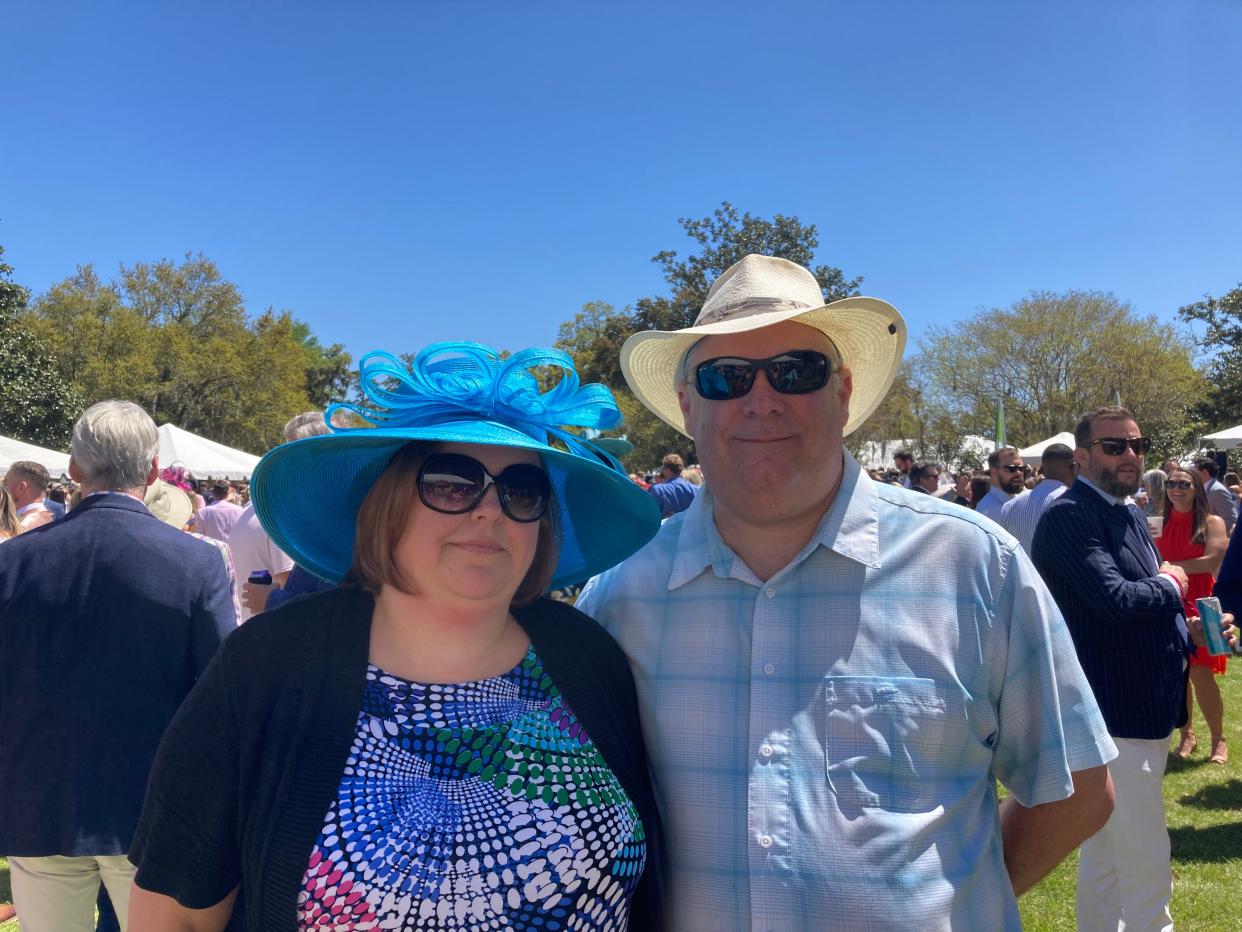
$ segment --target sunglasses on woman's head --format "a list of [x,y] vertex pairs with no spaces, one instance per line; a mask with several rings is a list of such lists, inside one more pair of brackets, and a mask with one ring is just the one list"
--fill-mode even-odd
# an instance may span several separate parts
[[1170,488],[1184,490],[1190,490],[1193,486],[1193,482],[1189,480],[1166,480],[1166,488]]
[[420,501],[431,510],[446,514],[462,514],[473,510],[479,505],[491,485],[495,485],[502,510],[512,520],[522,523],[538,521],[546,511],[550,497],[551,487],[547,473],[539,466],[523,463],[509,465],[498,476],[494,476],[478,461],[465,455],[452,453],[437,453],[429,456],[420,469],[417,482]]
[[708,400],[726,400],[745,396],[753,386],[757,371],[764,371],[772,388],[781,394],[805,394],[821,389],[827,382],[832,372],[832,364],[825,354],[808,350],[793,350],[762,359],[733,356],[716,357],[699,363],[695,368],[694,383],[699,395]]

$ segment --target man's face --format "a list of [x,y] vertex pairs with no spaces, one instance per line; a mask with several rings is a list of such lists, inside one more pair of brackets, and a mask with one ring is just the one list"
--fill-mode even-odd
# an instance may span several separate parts
[[992,483],[1005,492],[1012,494],[1019,492],[1024,487],[1023,466],[1023,460],[1016,450],[1002,450],[1000,454],[997,467],[989,470]]
[[903,475],[907,474],[913,465],[913,460],[896,456],[894,460],[897,470]]
[[1199,471],[1201,479],[1205,487],[1212,479],[1210,473],[1206,470],[1201,469]]
[[939,468],[933,468],[920,477],[919,484],[922,488],[930,493],[934,493],[938,490],[939,482]]
[[30,483],[11,469],[5,473],[3,481],[5,487],[13,499],[16,507],[21,508],[33,501],[35,496],[31,494]]
[[719,503],[734,513],[759,523],[779,523],[784,519],[821,506],[830,493],[842,459],[842,437],[853,385],[848,370],[833,375],[822,389],[804,394],[780,394],[772,388],[764,371],[757,372],[750,392],[740,397],[716,402],[700,396],[692,380],[697,364],[722,355],[764,359],[790,350],[816,350],[834,359],[835,353],[826,337],[819,330],[788,321],[746,333],[707,337],[695,345],[685,366],[691,382],[679,386],[679,399],[687,432],[693,437],[704,473],[710,475],[713,494]]
[[[1087,449],[1079,448],[1074,451],[1081,470],[1092,483],[1113,496],[1122,497],[1135,494],[1140,489],[1144,458],[1127,446],[1120,455],[1106,455],[1098,443],[1089,442]],[[1100,419],[1091,424],[1090,442],[1101,438],[1138,438],[1142,436],[1136,422],[1128,419]]]

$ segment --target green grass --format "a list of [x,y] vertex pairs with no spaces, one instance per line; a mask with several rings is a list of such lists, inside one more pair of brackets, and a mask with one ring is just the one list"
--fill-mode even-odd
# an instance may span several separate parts
[[[1226,734],[1233,757],[1225,767],[1207,764],[1207,730],[1198,714],[1195,726],[1201,745],[1189,762],[1170,757],[1164,785],[1175,880],[1172,913],[1178,930],[1237,930],[1242,923],[1238,917],[1242,908],[1242,661],[1234,660],[1228,675],[1218,678],[1226,702]],[[1074,906],[1077,859],[1076,852],[1019,901],[1025,929],[1037,932],[1074,932]],[[11,902],[8,861],[0,859],[0,902]],[[0,924],[0,932],[15,932],[19,926],[17,920]]]
[[[1226,766],[1208,764],[1209,742],[1201,714],[1196,711],[1195,730],[1201,744],[1189,762],[1170,757],[1164,783],[1164,796],[1172,847],[1174,894],[1171,911],[1178,930],[1237,930],[1242,923],[1242,807],[1242,661],[1233,660],[1228,675],[1216,678],[1225,700],[1225,732],[1232,757]],[[1078,859],[1076,852],[1019,901],[1025,929],[1041,932],[1071,932],[1075,929],[1074,912],[1075,884]],[[1176,731],[1170,747],[1176,747]]]

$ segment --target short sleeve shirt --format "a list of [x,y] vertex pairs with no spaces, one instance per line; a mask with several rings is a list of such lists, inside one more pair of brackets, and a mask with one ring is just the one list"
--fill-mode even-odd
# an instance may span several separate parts
[[1071,795],[1073,772],[1104,764],[1116,754],[1055,603],[1018,543],[996,525],[940,499],[872,482],[847,453],[841,488],[812,539],[790,564],[761,582],[716,533],[710,490],[663,526],[655,539],[631,559],[591,581],[577,603],[619,640],[633,667],[671,859],[672,927],[721,930],[882,929],[1020,929],[1020,919],[1003,860],[995,784],[997,778],[1027,807]]

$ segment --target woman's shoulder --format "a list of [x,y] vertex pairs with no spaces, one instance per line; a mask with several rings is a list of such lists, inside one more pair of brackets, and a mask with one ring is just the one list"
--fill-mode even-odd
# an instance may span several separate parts
[[601,660],[624,662],[624,655],[617,643],[599,623],[570,604],[545,597],[525,607],[514,611],[514,615],[530,637],[537,651],[542,654],[550,647],[579,654],[588,654]]
[[242,655],[248,662],[268,659],[275,661],[304,654],[307,649],[356,636],[364,636],[373,603],[369,594],[353,588],[339,588],[303,595],[292,599],[271,610],[257,615],[240,625],[225,641],[224,649],[235,656]]

